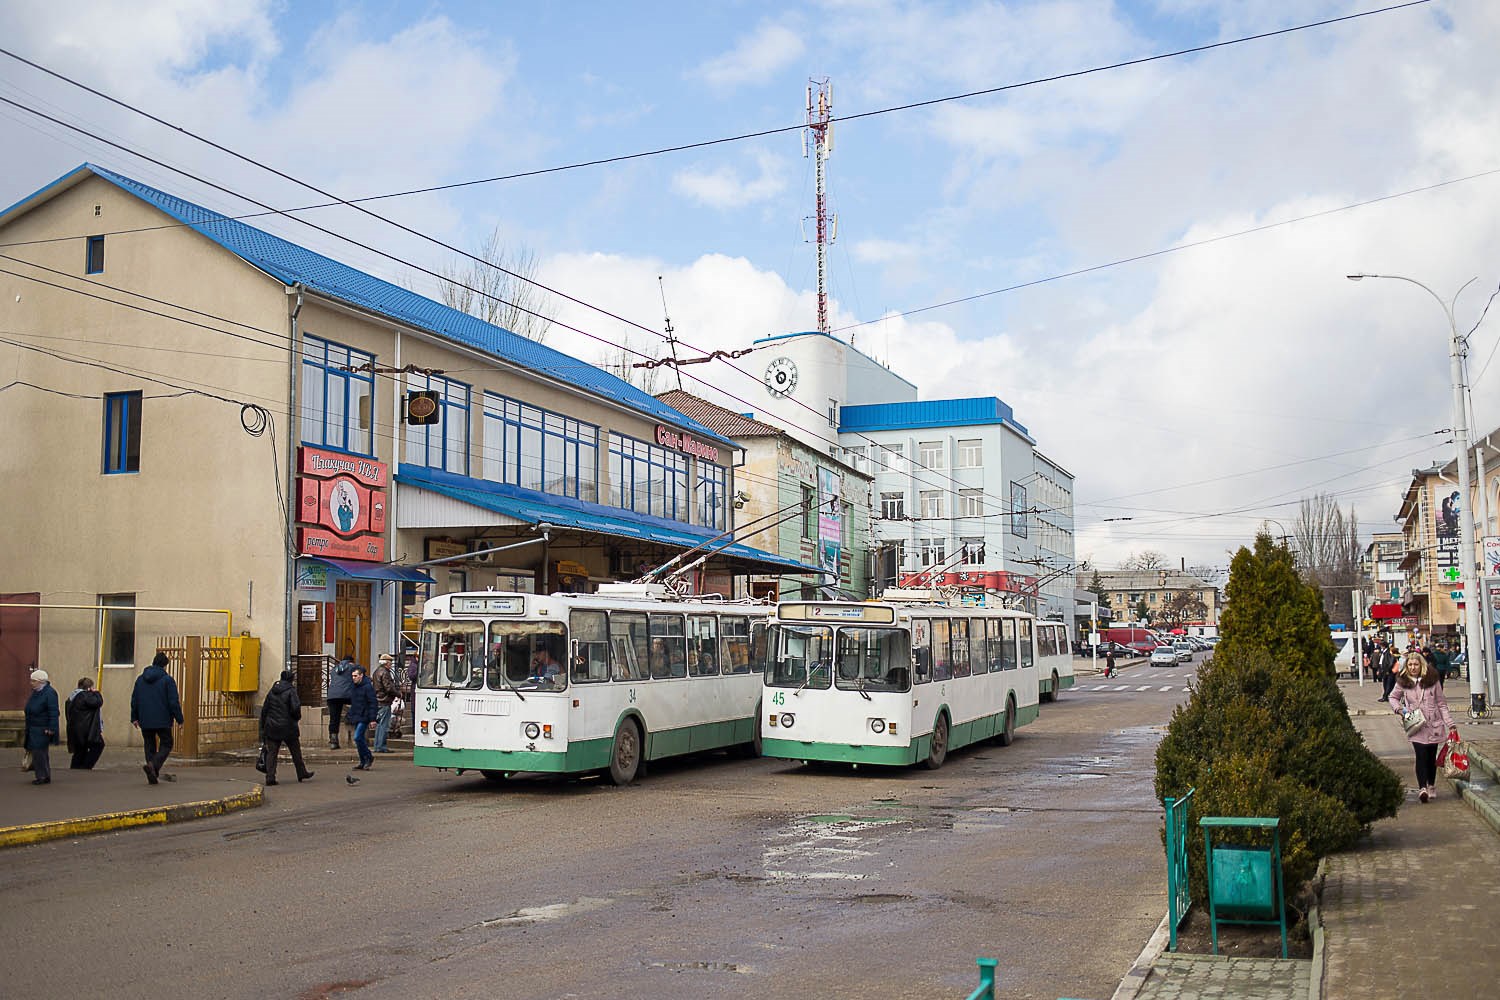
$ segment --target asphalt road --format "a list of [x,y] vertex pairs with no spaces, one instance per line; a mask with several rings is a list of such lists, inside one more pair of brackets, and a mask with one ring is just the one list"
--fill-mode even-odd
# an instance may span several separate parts
[[1005,997],[1108,997],[1154,929],[1165,907],[1160,808],[1152,793],[1154,747],[1172,706],[1186,697],[1179,685],[1153,683],[1145,690],[1068,692],[1008,748],[983,746],[955,752],[941,771],[820,768],[718,755],[655,767],[638,785],[620,790],[598,780],[519,779],[503,784],[384,763],[354,787],[323,767],[315,784],[277,787],[263,808],[215,820],[12,850],[0,855],[4,992],[12,996],[320,997],[352,993],[362,997],[964,997],[976,984],[975,956],[995,956]]

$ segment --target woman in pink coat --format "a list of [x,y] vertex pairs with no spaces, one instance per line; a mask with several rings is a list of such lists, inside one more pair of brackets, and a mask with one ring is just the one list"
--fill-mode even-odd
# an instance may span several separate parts
[[1419,728],[1407,733],[1415,754],[1415,769],[1419,787],[1419,800],[1424,803],[1435,796],[1436,757],[1439,747],[1456,729],[1435,670],[1420,653],[1413,652],[1407,654],[1396,673],[1396,681],[1389,702],[1396,714],[1403,717],[1415,710],[1420,710],[1425,720]]

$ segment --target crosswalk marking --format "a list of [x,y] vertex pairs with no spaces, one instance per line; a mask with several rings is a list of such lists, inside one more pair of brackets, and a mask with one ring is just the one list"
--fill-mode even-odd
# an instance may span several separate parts
[[1150,690],[1150,685],[1143,685],[1136,688],[1137,692],[1142,692]]
[[1173,686],[1169,685],[1165,685],[1160,688],[1160,692],[1169,692],[1173,690]]

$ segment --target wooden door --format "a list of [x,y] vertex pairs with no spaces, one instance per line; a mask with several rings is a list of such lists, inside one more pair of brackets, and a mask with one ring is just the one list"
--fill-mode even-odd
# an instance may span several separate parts
[[30,694],[30,673],[37,668],[40,608],[2,606],[10,602],[21,604],[40,604],[40,592],[0,594],[0,710],[22,710]]
[[336,584],[335,625],[335,656],[352,655],[357,663],[369,669],[371,630],[371,584],[339,579]]

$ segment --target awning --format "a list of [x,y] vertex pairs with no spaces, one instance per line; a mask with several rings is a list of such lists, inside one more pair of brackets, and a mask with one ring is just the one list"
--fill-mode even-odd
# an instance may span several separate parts
[[1377,603],[1371,605],[1368,610],[1368,617],[1379,620],[1403,617],[1405,613],[1402,603]]
[[431,576],[419,569],[382,563],[368,563],[356,561],[304,555],[298,557],[310,563],[328,567],[350,578],[430,584],[435,582]]
[[704,549],[713,559],[726,558],[760,565],[759,572],[822,573],[820,569],[780,555],[724,539],[709,543],[713,535],[705,529],[621,511],[619,516],[597,512],[576,501],[551,502],[513,495],[513,487],[502,487],[466,478],[463,485],[454,482],[458,477],[402,465],[396,483],[426,490],[534,525],[546,524],[558,528],[579,530],[689,550],[709,542]]

